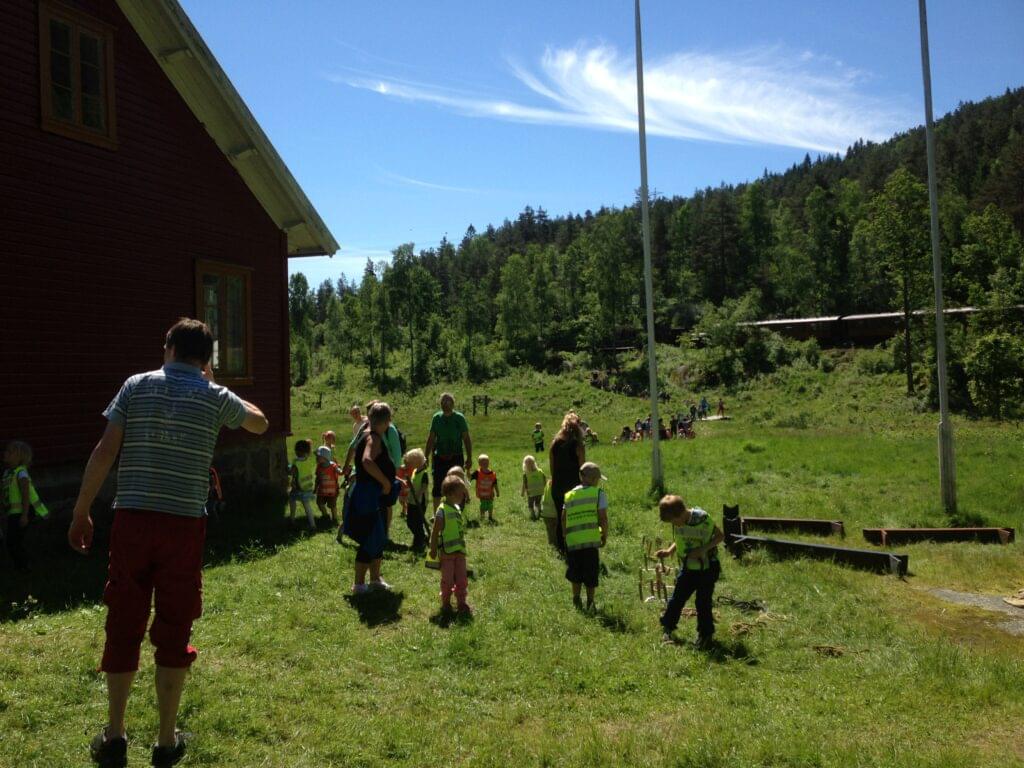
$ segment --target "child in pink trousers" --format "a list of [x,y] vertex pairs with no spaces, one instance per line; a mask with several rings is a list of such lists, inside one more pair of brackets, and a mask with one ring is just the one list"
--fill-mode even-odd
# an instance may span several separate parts
[[452,613],[451,597],[454,592],[459,614],[469,615],[472,611],[467,601],[468,581],[466,559],[466,547],[464,535],[465,526],[461,511],[456,502],[465,494],[465,483],[460,478],[450,475],[445,478],[441,488],[444,499],[441,505],[437,508],[430,539],[430,559],[436,559],[440,550],[441,589],[440,596],[442,613]]

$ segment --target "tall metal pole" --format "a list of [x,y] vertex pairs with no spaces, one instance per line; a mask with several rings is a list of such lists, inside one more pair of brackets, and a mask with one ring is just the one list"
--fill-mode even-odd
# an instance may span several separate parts
[[653,294],[650,235],[645,118],[641,29],[640,0],[635,0],[635,23],[640,167],[641,181],[640,194],[641,202],[647,335],[647,342],[649,377],[649,390],[651,403],[652,449],[652,488],[660,494],[664,492],[664,484],[660,448],[657,372],[654,325]]
[[918,0],[920,24],[921,52],[925,106],[925,120],[932,257],[935,303],[936,353],[940,414],[938,441],[941,499],[945,512],[951,515],[956,513],[957,506],[956,491],[956,473],[953,434],[948,405],[946,355],[943,305],[942,271],[938,214],[938,196],[937,191],[929,49],[928,42],[926,0]]

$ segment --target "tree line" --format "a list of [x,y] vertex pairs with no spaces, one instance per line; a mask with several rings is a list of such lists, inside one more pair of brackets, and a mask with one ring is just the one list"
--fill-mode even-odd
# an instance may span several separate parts
[[[395,248],[391,262],[368,262],[358,283],[342,278],[311,287],[302,273],[291,276],[289,286],[293,379],[297,383],[324,369],[337,380],[347,362],[364,366],[376,387],[414,389],[436,380],[487,379],[517,365],[559,371],[568,356],[584,354],[593,366],[608,366],[619,348],[641,344],[645,311],[638,199],[630,206],[551,217],[543,208],[526,207],[515,219],[478,231],[471,225],[461,240],[418,251],[411,242]],[[908,314],[902,343],[893,345],[893,362],[906,372],[908,393],[929,388],[931,351],[927,322],[909,323],[910,311],[933,306],[924,130],[919,126],[882,143],[858,141],[843,155],[810,156],[781,173],[767,173],[752,182],[704,188],[687,197],[654,195],[650,202],[655,321],[658,339],[673,342],[710,323],[769,317],[797,317],[897,310]],[[946,305],[991,308],[950,333],[950,358],[959,406],[998,413],[1021,399],[1024,374],[1021,315],[1011,309],[1024,301],[1024,87],[978,103],[964,103],[935,124]],[[707,365],[706,380],[729,378]]]

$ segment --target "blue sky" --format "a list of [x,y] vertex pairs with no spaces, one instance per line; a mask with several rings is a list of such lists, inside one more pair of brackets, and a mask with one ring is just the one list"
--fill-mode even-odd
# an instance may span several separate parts
[[[312,285],[342,275],[359,278],[366,258],[383,259],[401,242],[434,247],[444,235],[457,242],[469,225],[499,224],[530,205],[555,215],[629,203],[639,185],[635,115],[633,4],[630,0],[407,1],[253,0],[242,6],[234,0],[180,0],[189,15],[343,248],[334,258],[292,259],[290,269],[305,272]],[[924,121],[916,0],[709,0],[647,0],[643,1],[650,185],[663,195],[689,194],[696,188],[758,177],[764,169],[782,170],[809,153],[844,148],[859,137],[880,139]],[[929,0],[929,22],[936,117],[964,101],[981,99],[1024,83],[1024,0]]]

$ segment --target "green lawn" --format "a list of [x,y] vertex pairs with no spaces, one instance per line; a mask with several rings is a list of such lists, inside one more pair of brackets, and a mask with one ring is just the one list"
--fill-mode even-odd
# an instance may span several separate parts
[[[993,626],[1001,617],[938,602],[922,589],[933,585],[1000,595],[1023,586],[1021,546],[909,545],[911,576],[900,580],[809,561],[726,560],[716,594],[766,602],[767,614],[750,614],[726,604],[717,606],[720,647],[712,654],[660,643],[657,606],[641,602],[636,591],[641,536],[666,535],[648,495],[649,445],[598,446],[589,453],[608,477],[611,528],[596,617],[573,611],[561,562],[545,547],[542,523],[531,523],[518,492],[520,462],[537,418],[551,437],[559,415],[573,400],[604,440],[647,410],[645,404],[589,388],[577,377],[518,373],[500,382],[453,388],[467,412],[472,392],[518,404],[470,419],[476,450],[489,453],[503,485],[494,525],[469,531],[473,622],[445,625],[436,619],[438,577],[407,551],[389,552],[384,571],[396,594],[355,603],[348,597],[354,549],[337,545],[332,534],[293,538],[266,504],[231,510],[212,530],[205,613],[194,634],[201,653],[185,695],[182,726],[198,734],[185,765],[228,766],[744,766],[983,766],[1024,764],[1020,727],[1024,710],[1024,641]],[[698,439],[665,445],[667,486],[718,516],[723,503],[738,503],[746,514],[842,518],[853,546],[862,546],[861,527],[939,523],[934,414],[917,414],[899,394],[899,376],[862,377],[851,362],[842,361],[835,372],[790,371],[726,397],[733,421],[700,425]],[[102,678],[94,671],[102,644],[103,620],[94,571],[60,556],[35,579],[81,578],[85,595],[62,605],[55,598],[5,609],[0,627],[0,766],[85,766],[85,741],[106,718]],[[961,507],[972,517],[1021,528],[1023,451],[1017,426],[956,420]],[[295,435],[317,436],[326,426],[346,430],[345,406],[369,393],[356,385],[315,407],[315,386],[295,394]],[[155,731],[149,652],[129,711],[133,765],[148,764],[147,745]],[[421,444],[440,387],[413,398],[391,397],[412,444]],[[230,558],[222,541],[241,539],[238,530],[260,536]],[[412,539],[398,518],[395,537],[401,545]],[[693,619],[684,619],[679,636],[693,636]]]

